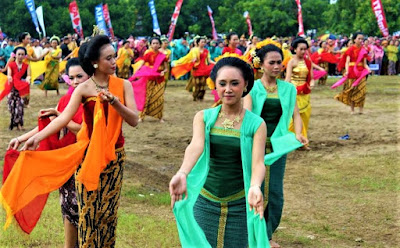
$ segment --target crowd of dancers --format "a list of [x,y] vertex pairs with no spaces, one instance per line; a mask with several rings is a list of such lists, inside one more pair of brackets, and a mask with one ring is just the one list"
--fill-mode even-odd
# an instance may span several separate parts
[[[29,106],[29,84],[43,77],[38,87],[44,90],[58,90],[59,73],[65,71],[64,80],[71,86],[67,94],[60,99],[56,107],[41,110],[38,117],[38,127],[11,140],[7,151],[0,200],[7,214],[6,227],[14,218],[25,233],[30,233],[39,219],[49,193],[59,188],[65,233],[65,247],[114,247],[116,239],[117,213],[120,199],[125,158],[124,145],[125,139],[121,131],[122,121],[135,128],[148,115],[164,123],[164,95],[168,79],[188,78],[186,89],[192,92],[193,101],[203,101],[208,86],[214,95],[214,107],[199,112],[194,116],[192,141],[186,149],[182,165],[169,184],[171,203],[176,219],[182,247],[280,247],[272,238],[280,222],[284,203],[283,186],[287,153],[297,149],[310,150],[307,132],[311,113],[310,96],[316,80],[325,85],[330,64],[335,64],[334,73],[340,72],[344,77],[332,86],[343,85],[343,91],[334,98],[350,106],[351,114],[357,106],[362,114],[365,100],[367,76],[371,71],[368,65],[370,57],[363,34],[355,33],[351,39],[352,45],[337,55],[328,49],[325,41],[320,41],[319,48],[312,53],[314,44],[311,40],[300,37],[284,41],[274,37],[261,40],[253,35],[249,44],[233,31],[226,36],[226,42],[209,42],[207,37],[195,36],[188,48],[186,39],[180,39],[171,44],[165,37],[153,37],[147,41],[128,39],[119,43],[95,32],[95,36],[70,46],[78,41],[67,36],[61,41],[56,35],[49,39],[50,46],[38,56],[29,44],[30,36],[27,32],[20,35],[21,44],[15,47],[6,65],[7,79],[0,99],[7,97],[11,116],[10,129],[17,128],[22,131],[24,107]],[[44,64],[37,65],[44,58]]]

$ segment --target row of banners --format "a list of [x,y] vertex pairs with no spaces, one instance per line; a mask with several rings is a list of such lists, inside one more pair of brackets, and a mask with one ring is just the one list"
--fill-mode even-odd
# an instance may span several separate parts
[[[114,34],[107,4],[98,4],[95,8],[95,18],[97,26],[106,34],[114,39]],[[25,0],[25,3],[30,13],[37,32],[41,35],[41,30],[43,31],[43,35],[46,36],[46,34],[43,16],[43,10],[42,6],[35,8],[34,0]],[[371,0],[371,6],[377,20],[378,26],[381,32],[384,37],[388,36],[389,32],[383,7],[381,0]],[[84,37],[81,20],[78,7],[75,0],[69,4],[69,10],[73,28],[76,33],[82,38]],[[172,40],[177,22],[183,2],[183,0],[177,0],[175,8],[172,16],[170,25],[167,36],[170,42]],[[161,34],[160,26],[158,22],[154,0],[149,0],[148,4],[149,6],[153,24],[153,32],[160,36]],[[304,30],[302,14],[301,0],[295,0],[298,8],[298,35],[303,36],[304,34]],[[218,38],[213,17],[213,11],[208,5],[207,8],[208,14],[211,22],[213,39],[215,40]],[[253,34],[251,21],[249,12],[247,10],[244,14],[248,28],[248,33],[250,37]],[[331,4],[335,4],[337,1],[331,2]]]

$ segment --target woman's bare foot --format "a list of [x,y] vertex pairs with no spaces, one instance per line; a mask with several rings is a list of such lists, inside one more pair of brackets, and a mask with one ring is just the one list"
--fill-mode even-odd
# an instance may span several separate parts
[[160,123],[164,123],[166,121],[164,119],[160,119]]
[[141,118],[139,118],[138,122],[141,123],[143,122],[143,119]]
[[312,149],[308,146],[303,146],[298,149],[301,151],[311,151]]
[[272,240],[270,240],[269,243],[270,243],[270,247],[273,248],[280,248],[281,246],[279,244]]

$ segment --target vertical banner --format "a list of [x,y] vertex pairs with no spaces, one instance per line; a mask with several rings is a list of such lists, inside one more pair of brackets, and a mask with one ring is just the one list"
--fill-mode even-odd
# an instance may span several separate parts
[[77,33],[82,39],[84,38],[82,26],[81,20],[78,7],[76,1],[74,0],[69,5],[69,10],[73,28],[76,34]]
[[171,20],[171,22],[167,36],[169,41],[171,41],[173,38],[173,36],[175,29],[178,17],[179,17],[180,12],[183,1],[184,0],[178,0],[176,3],[176,4]]
[[34,23],[36,31],[37,31],[39,35],[41,34],[40,30],[36,13],[35,9],[35,5],[34,0],[25,0],[26,7],[27,7],[31,15],[33,23]]
[[377,23],[380,30],[383,36],[386,37],[389,35],[389,32],[387,23],[383,7],[381,0],[371,0],[371,6],[377,20]]
[[298,35],[300,36],[304,36],[304,30],[302,14],[301,0],[296,0],[297,5],[298,9]]
[[159,25],[156,12],[154,0],[150,0],[148,3],[150,10],[152,18],[153,26],[153,32],[157,34],[157,35],[161,35],[161,31]]
[[215,23],[212,15],[213,13],[212,9],[207,5],[208,14],[211,22],[212,28],[212,32],[213,40],[217,40],[218,38],[217,32],[215,27]]
[[103,6],[103,12],[105,21],[108,27],[109,33],[112,39],[113,37],[114,39],[114,34],[112,26],[109,12],[108,7],[107,3],[106,5],[105,3]]
[[104,34],[109,35],[106,24],[104,17],[103,8],[103,4],[99,4],[95,6],[95,14],[96,24],[100,30],[104,32]]
[[245,19],[246,17],[246,22],[248,26],[248,33],[250,37],[252,34],[253,34],[251,20],[250,21],[250,16],[248,11],[245,11],[244,14]]
[[43,32],[43,36],[46,37],[46,32],[44,23],[43,12],[43,8],[42,6],[38,6],[40,7],[36,8],[36,12],[38,20],[38,21]]

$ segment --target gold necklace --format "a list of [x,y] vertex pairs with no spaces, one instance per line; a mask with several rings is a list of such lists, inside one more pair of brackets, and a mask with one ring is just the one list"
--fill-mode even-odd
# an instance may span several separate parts
[[108,81],[106,86],[102,86],[97,83],[92,76],[91,78],[95,85],[97,93],[98,92],[99,92],[103,90],[107,90],[108,92],[109,85]]
[[277,84],[276,84],[273,86],[268,86],[267,83],[262,81],[263,84],[265,88],[268,93],[272,93],[276,92],[277,88]]
[[242,108],[239,114],[235,116],[236,117],[232,120],[227,117],[226,113],[221,110],[218,116],[218,117],[223,118],[225,118],[222,123],[222,125],[224,128],[225,129],[234,129],[234,124],[236,123],[234,122],[239,123],[241,119],[241,115],[243,108]]
[[277,88],[277,85],[273,85],[275,86],[265,86],[266,90],[268,93],[272,93],[276,92]]

